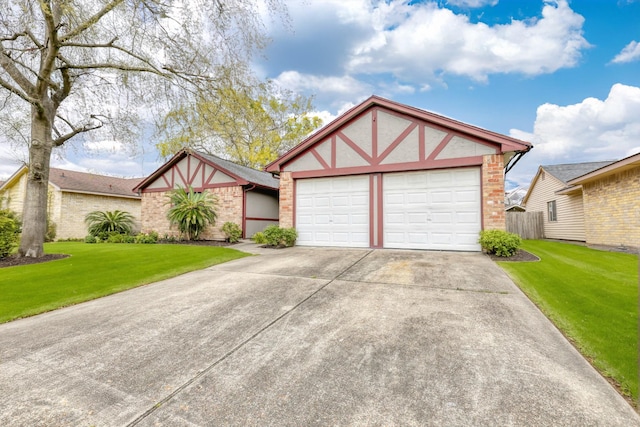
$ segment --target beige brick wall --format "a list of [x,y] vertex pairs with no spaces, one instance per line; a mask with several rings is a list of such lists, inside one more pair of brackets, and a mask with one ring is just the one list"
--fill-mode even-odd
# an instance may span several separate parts
[[294,226],[294,198],[293,198],[295,182],[292,177],[291,172],[281,172],[280,177],[280,189],[279,196],[280,200],[279,205],[279,226],[283,228],[289,228]]
[[134,229],[134,233],[140,232],[141,204],[141,199],[134,199],[78,193],[61,192],[55,192],[50,199],[51,203],[50,210],[51,219],[56,223],[57,227],[56,240],[60,239],[75,238],[83,238],[88,234],[86,225],[84,219],[87,214],[94,211],[111,211],[118,210],[128,212],[133,215],[135,223]]
[[[204,240],[216,240],[225,239],[225,235],[221,230],[222,225],[226,222],[233,222],[242,227],[243,197],[243,191],[241,186],[232,186],[217,188],[207,190],[217,196],[218,200],[216,212],[217,212],[217,218],[215,226],[210,226],[201,234],[200,238]],[[166,214],[170,207],[168,203],[168,192],[150,192],[142,194],[142,231],[147,233],[151,231],[157,231],[161,238],[166,235],[170,236],[179,237],[180,234],[176,227],[170,227]]]
[[640,166],[601,179],[597,181],[583,185],[583,199],[584,207],[586,240],[587,244],[634,247],[640,247]]
[[483,219],[483,230],[496,229],[505,230],[506,226],[504,200],[504,169],[503,156],[498,154],[483,156],[482,175],[482,197]]
[[19,180],[0,194],[0,208],[7,208],[21,215],[22,215],[23,205],[25,196],[26,188],[27,174],[25,173],[18,179]]

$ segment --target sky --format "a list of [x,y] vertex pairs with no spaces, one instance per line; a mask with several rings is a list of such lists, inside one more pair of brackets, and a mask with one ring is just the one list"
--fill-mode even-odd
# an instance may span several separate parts
[[[576,0],[572,1],[498,0],[379,1],[373,0],[289,0],[290,25],[285,25],[278,19],[265,19],[272,42],[254,61],[253,68],[260,77],[273,80],[283,87],[314,98],[315,113],[327,122],[373,94],[442,115],[495,132],[531,142],[534,146],[507,175],[507,189],[528,185],[539,165],[622,159],[640,151],[640,0]],[[94,150],[68,149],[52,161],[53,166],[123,176],[144,176],[154,171],[162,162],[149,140],[142,153],[132,154],[116,141],[96,145]],[[8,161],[0,145],[0,179],[7,178],[19,166]]]

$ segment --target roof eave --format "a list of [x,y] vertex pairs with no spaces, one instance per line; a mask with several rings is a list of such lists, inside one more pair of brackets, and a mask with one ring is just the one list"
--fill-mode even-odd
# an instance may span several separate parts
[[568,184],[573,185],[581,185],[594,180],[629,169],[640,166],[640,153],[627,157],[615,162],[568,181]]

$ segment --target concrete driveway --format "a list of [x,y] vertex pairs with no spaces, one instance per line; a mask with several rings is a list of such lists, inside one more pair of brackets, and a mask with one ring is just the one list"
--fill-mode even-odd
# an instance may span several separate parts
[[378,425],[383,426],[462,425],[581,425],[640,426],[639,416],[536,309],[497,266],[482,254],[411,251],[294,248],[283,250],[262,250],[262,256],[250,257],[58,311],[0,325],[0,425],[15,426],[249,426]]

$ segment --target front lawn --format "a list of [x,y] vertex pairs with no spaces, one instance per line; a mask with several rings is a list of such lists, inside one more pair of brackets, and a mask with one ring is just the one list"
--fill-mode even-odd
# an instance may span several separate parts
[[4,268],[0,269],[0,323],[36,314],[100,297],[142,285],[169,278],[191,271],[250,255],[233,249],[211,246],[170,245],[158,244],[89,244],[73,242],[58,242],[45,245],[45,253],[62,253],[72,255],[64,259],[38,264]]
[[630,254],[599,251],[572,244],[543,241],[524,241],[521,248],[540,257],[540,262],[517,263],[502,262],[498,263],[528,296],[603,374],[617,382],[624,393],[634,398],[638,397],[638,256]]

